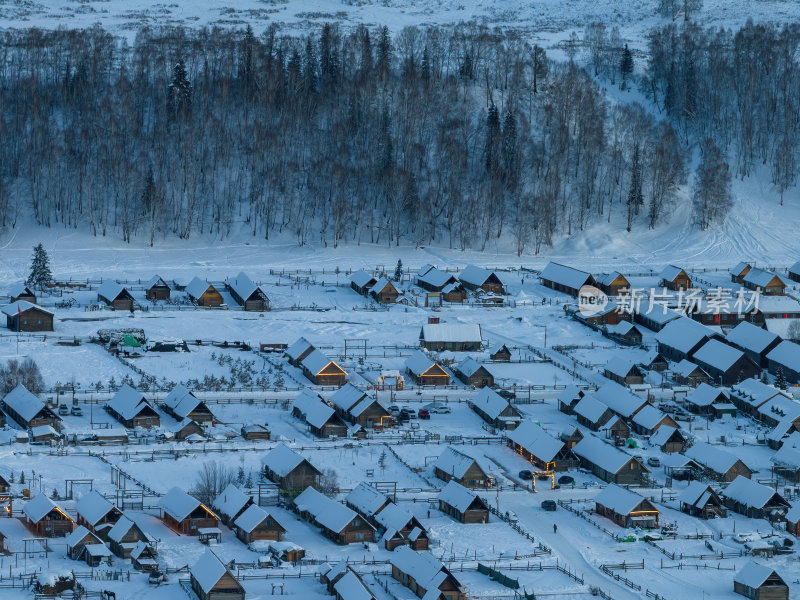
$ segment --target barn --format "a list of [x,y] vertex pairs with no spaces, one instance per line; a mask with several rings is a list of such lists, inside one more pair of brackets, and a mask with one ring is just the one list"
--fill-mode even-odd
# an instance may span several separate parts
[[317,437],[322,438],[335,437],[344,438],[347,434],[347,426],[340,416],[334,409],[317,394],[305,387],[295,399],[292,404],[292,415],[306,423],[311,433]]
[[438,503],[440,511],[463,523],[487,523],[489,519],[489,508],[485,501],[472,491],[451,479],[437,496]]
[[424,349],[436,351],[463,351],[470,352],[479,351],[482,346],[482,339],[481,328],[479,324],[426,323],[422,328],[420,334],[420,344]]
[[453,368],[454,374],[464,383],[479,388],[494,386],[494,376],[487,368],[471,357],[466,357]]
[[636,527],[650,529],[658,527],[659,519],[659,511],[651,501],[625,488],[612,484],[603,489],[594,499],[597,513],[609,519],[622,528],[632,528]]
[[282,490],[291,494],[297,494],[308,486],[317,487],[319,483],[320,471],[307,460],[280,442],[276,447],[269,451],[262,459],[265,475],[270,481],[277,484]]
[[66,512],[43,493],[39,493],[22,507],[25,518],[25,523],[31,532],[38,537],[63,537],[71,533],[75,525],[74,521]]
[[621,485],[641,485],[649,471],[639,460],[592,435],[588,435],[574,446],[573,451],[578,457],[584,467],[588,469],[595,475],[606,482]]
[[103,302],[115,310],[126,311],[133,311],[135,303],[133,297],[125,287],[113,280],[107,280],[101,284],[97,291],[97,295],[98,301]]
[[194,277],[186,287],[185,290],[189,300],[198,306],[209,307],[220,307],[223,303],[223,298],[221,293],[214,286],[198,277]]
[[19,300],[9,305],[1,308],[6,317],[6,325],[9,330],[21,332],[29,332],[54,331],[54,314],[47,310],[25,300]]
[[504,286],[502,282],[495,272],[473,265],[469,265],[459,274],[459,279],[465,288],[472,291],[481,290],[495,294],[505,294]]
[[758,365],[765,368],[768,366],[768,362],[767,355],[781,342],[781,338],[776,334],[745,321],[744,320],[726,334],[726,343],[727,343],[743,351]]
[[141,427],[147,429],[160,426],[160,417],[155,409],[142,393],[125,384],[105,406],[106,410],[126,427],[131,428]]
[[15,422],[25,429],[41,426],[50,426],[57,430],[61,429],[61,418],[21,384],[19,384],[3,398],[3,409]]
[[521,413],[511,403],[489,387],[482,387],[473,398],[468,401],[469,406],[475,412],[486,422],[496,428],[506,430],[513,430],[518,426],[521,418]]
[[309,341],[302,337],[301,337],[286,348],[285,354],[289,363],[296,367],[301,368],[301,361],[306,358],[309,354],[315,350],[314,346]]
[[253,282],[247,274],[240,272],[236,277],[226,280],[225,284],[227,289],[231,296],[244,311],[257,312],[264,312],[270,310],[270,301],[265,291],[258,285]]
[[675,291],[685,291],[692,288],[692,282],[686,271],[674,265],[669,265],[663,269],[659,276],[660,279],[659,286]]
[[345,545],[353,543],[366,543],[375,541],[376,530],[370,523],[357,513],[343,504],[325,496],[312,487],[308,487],[294,499],[294,510],[305,519],[310,521],[321,528],[324,535],[339,545]]
[[448,385],[450,382],[450,375],[444,368],[421,352],[415,351],[405,362],[405,366],[414,383],[420,386],[437,386]]
[[168,284],[164,279],[157,275],[155,275],[145,285],[145,298],[152,301],[163,300],[169,300],[171,292],[170,286]]
[[734,592],[753,600],[789,600],[789,587],[776,571],[766,566],[749,560],[734,576]]
[[190,568],[190,586],[200,600],[245,600],[245,590],[232,573],[218,557],[210,550],[206,550],[205,554]]
[[742,283],[745,288],[752,290],[760,290],[762,294],[770,296],[773,295],[784,295],[786,285],[780,276],[772,272],[753,267],[747,273],[742,279]]
[[579,460],[565,442],[552,436],[546,432],[538,425],[531,421],[525,421],[508,435],[508,444],[511,449],[533,464],[540,470],[552,470],[561,471],[579,467]]
[[490,487],[491,481],[487,473],[474,458],[451,447],[447,447],[436,460],[433,466],[434,475],[439,479],[446,482],[453,480],[466,487],[473,488],[483,488]]
[[392,282],[385,277],[380,277],[370,289],[370,294],[375,300],[381,304],[392,304],[396,303],[400,293]]
[[213,414],[205,403],[197,398],[194,394],[181,384],[177,384],[164,399],[162,406],[166,412],[178,420],[182,420],[188,418],[203,426],[213,426],[215,419]]
[[727,512],[723,505],[721,500],[717,493],[707,483],[698,481],[692,481],[678,496],[679,507],[682,512],[704,519],[727,516]]
[[693,359],[711,378],[715,382],[727,386],[757,376],[760,372],[760,366],[741,350],[715,339],[710,339],[695,352]]
[[558,263],[550,262],[546,266],[540,273],[540,280],[542,285],[551,289],[577,297],[581,287],[585,285],[595,285],[595,280],[591,274]]

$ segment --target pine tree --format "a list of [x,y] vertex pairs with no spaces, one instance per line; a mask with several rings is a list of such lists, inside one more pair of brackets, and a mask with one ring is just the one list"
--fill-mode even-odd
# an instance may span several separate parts
[[423,52],[421,62],[421,78],[426,87],[429,82],[431,74],[430,65],[430,59],[429,50],[427,44],[423,47]]
[[626,89],[627,78],[632,74],[634,66],[632,54],[627,44],[625,44],[622,54],[620,65],[620,70],[622,77],[621,86],[623,90]]
[[403,266],[402,262],[399,258],[394,272],[393,280],[398,281],[398,282],[402,280],[403,272]]
[[785,376],[782,367],[779,367],[776,373],[775,384],[779,389],[783,390],[787,390],[787,384]]
[[501,135],[499,112],[493,101],[488,110],[486,125],[486,137],[484,151],[484,157],[486,169],[489,175],[494,175],[498,169],[498,151]]
[[245,472],[242,466],[239,466],[236,480],[239,485],[240,485],[244,484],[245,480]]
[[318,63],[315,48],[311,37],[307,38],[303,66],[303,87],[306,94],[313,94],[317,88],[317,67]]
[[254,484],[253,480],[252,473],[253,472],[249,471],[245,482],[244,484],[247,489],[251,489],[252,488]]
[[504,120],[502,134],[502,148],[503,166],[507,183],[509,188],[513,189],[516,185],[518,174],[517,137],[517,131],[516,120],[509,106]]
[[25,284],[35,287],[42,288],[52,282],[52,275],[49,264],[49,258],[47,253],[42,244],[40,242],[34,249],[31,266],[31,272]]
[[20,484],[24,484],[26,483],[24,471],[21,471],[20,476],[19,482]]
[[184,62],[181,58],[174,67],[173,72],[173,77],[168,89],[168,105],[173,116],[186,113],[191,109],[192,99],[192,88]]

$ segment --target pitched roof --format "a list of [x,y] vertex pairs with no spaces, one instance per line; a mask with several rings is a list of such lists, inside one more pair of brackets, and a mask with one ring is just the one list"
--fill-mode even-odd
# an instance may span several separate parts
[[275,472],[278,476],[283,477],[287,475],[306,459],[291,449],[283,443],[279,443],[262,458],[262,462],[270,471]]
[[622,277],[627,280],[619,271],[611,271],[610,273],[606,273],[599,276],[597,278],[598,283],[605,286],[611,285],[617,278]]
[[371,288],[370,292],[377,294],[383,291],[386,287],[390,285],[393,287],[395,287],[393,283],[389,279],[385,277],[380,277]]
[[748,262],[742,261],[734,266],[730,271],[734,275],[740,275],[743,271],[752,266]]
[[309,349],[314,349],[313,345],[307,340],[303,337],[301,337],[290,345],[287,348],[285,352],[288,357],[293,360],[297,360],[301,355]]
[[337,407],[344,411],[348,411],[356,406],[368,394],[350,383],[347,383],[331,395],[330,400]]
[[660,447],[669,441],[673,434],[678,433],[686,440],[686,437],[680,430],[670,425],[662,425],[652,434],[649,440],[650,445]]
[[706,443],[698,441],[694,443],[691,447],[685,450],[684,455],[714,472],[718,474],[723,475],[729,471],[740,459],[733,454]]
[[185,288],[186,293],[193,298],[199,299],[208,289],[214,287],[210,283],[198,277],[194,277],[191,281]]
[[425,283],[433,287],[443,287],[456,278],[452,274],[442,271],[435,267],[429,267],[423,274],[422,270],[417,273],[417,280]]
[[6,405],[23,419],[28,422],[35,417],[38,412],[45,408],[45,404],[37,397],[27,390],[22,384],[18,384],[14,389],[5,396],[3,400]]
[[672,281],[684,270],[679,267],[674,265],[668,265],[663,269],[659,275],[660,279],[668,281]]
[[720,341],[715,339],[711,339],[698,349],[693,357],[696,362],[700,362],[724,372],[728,371],[739,360],[745,355],[742,351]]
[[463,374],[468,377],[470,377],[476,373],[479,369],[483,368],[489,371],[488,367],[484,366],[472,357],[466,357],[456,365],[456,369]]
[[754,561],[750,560],[734,575],[734,581],[742,584],[754,589],[758,588],[768,580],[776,571],[766,566],[758,563]]
[[121,294],[126,291],[125,287],[113,280],[105,280],[98,288],[97,291],[97,295],[110,301],[113,301]]
[[105,517],[115,506],[94,489],[84,495],[76,504],[77,513],[93,526]]
[[231,577],[235,579],[233,575],[216,555],[209,549],[203,555],[190,569],[191,576],[196,580],[203,592],[208,593],[219,581],[226,573],[230,573]]
[[127,384],[124,384],[114,396],[106,405],[126,420],[134,418],[145,408],[149,408],[155,412],[154,408],[144,397],[142,393],[135,390]]
[[[409,575],[424,589],[429,593],[434,590],[436,595],[431,598],[438,598],[439,592],[438,588],[447,577],[452,576],[445,566],[428,551],[416,552],[407,546],[403,545],[396,548],[390,555],[390,563],[402,572]],[[427,593],[422,600],[428,600]],[[457,585],[461,585],[456,580]]]
[[159,506],[168,514],[180,522],[190,515],[195,509],[201,506],[201,502],[183,490],[177,487],[173,487],[167,494],[159,499]]
[[622,320],[615,324],[605,326],[607,333],[615,335],[624,336],[634,331],[641,335],[641,330],[636,325],[629,321],[625,320]]
[[726,341],[734,346],[757,353],[764,351],[770,344],[779,339],[778,335],[746,321],[743,321],[727,333]]
[[448,343],[471,342],[482,342],[481,329],[479,324],[441,323],[433,324],[427,323],[422,326],[422,338],[427,342],[441,342]]
[[760,509],[764,507],[776,494],[774,489],[756,482],[746,477],[740,475],[723,490],[724,496],[748,507]]
[[603,415],[609,408],[609,407],[592,395],[585,396],[575,405],[574,410],[575,414],[584,418],[594,424],[598,424]]
[[286,529],[276,519],[259,506],[252,504],[235,520],[234,525],[239,528],[248,533],[250,533],[268,518],[271,517],[278,525],[282,529]]
[[238,275],[225,281],[226,285],[230,287],[241,299],[245,301],[255,294],[267,300],[267,295],[261,287],[253,282],[248,275],[241,271]]
[[656,334],[656,339],[659,343],[677,350],[685,354],[690,351],[705,338],[710,338],[713,333],[709,328],[702,324],[687,317],[683,316],[666,324],[663,329]]
[[176,384],[162,402],[177,415],[182,418],[187,417],[201,402],[191,391],[181,384]]
[[235,517],[242,509],[246,504],[252,500],[251,498],[231,482],[211,503],[218,512],[229,517]]
[[682,359],[672,370],[674,374],[686,378],[693,374],[695,371],[699,371],[706,376],[709,376],[700,366],[687,359]]
[[142,531],[136,523],[127,516],[123,514],[114,526],[109,530],[108,535],[109,539],[116,542],[120,542],[124,537],[133,527],[141,530],[147,540],[152,539],[146,532]]
[[349,570],[333,586],[337,594],[342,600],[374,600],[374,596],[365,586],[358,575],[353,570]]
[[58,507],[46,494],[40,493],[25,504],[23,511],[33,523],[37,523],[50,512],[55,509],[66,515],[63,510]]
[[435,462],[434,467],[459,479],[463,477],[471,466],[477,461],[472,457],[456,450],[451,447],[447,447],[439,456]]
[[496,273],[475,265],[469,264],[464,270],[460,272],[459,277],[461,281],[474,286],[481,286],[490,278],[493,272],[497,278]]
[[18,282],[9,287],[9,297],[16,297],[24,295],[33,295],[33,291],[23,282]]
[[[609,473],[617,473],[626,465],[635,458],[592,435],[587,435],[573,447],[573,452],[580,457],[589,462],[598,466]],[[648,469],[642,464],[642,470],[648,473]]]
[[635,366],[634,362],[621,356],[614,356],[605,364],[605,369],[615,376],[623,378],[627,377],[629,373]]
[[657,323],[663,325],[680,317],[681,313],[667,307],[666,303],[656,302],[651,303],[650,301],[644,300],[635,308],[635,313],[643,316],[649,320]]
[[19,300],[1,308],[0,310],[5,314],[12,317],[17,316],[20,312],[24,312],[30,309],[35,309],[52,316],[54,313],[37,305],[25,300]]
[[459,484],[454,480],[450,480],[444,487],[437,496],[437,499],[453,507],[460,512],[466,511],[476,498],[481,499],[472,491]]
[[346,496],[345,501],[366,516],[373,516],[390,500],[387,496],[376,488],[364,482],[361,482]]
[[503,411],[507,409],[510,404],[508,400],[502,397],[496,392],[487,386],[479,390],[475,396],[469,401],[471,405],[485,413],[491,419],[497,419]]
[[698,507],[704,506],[707,500],[710,495],[709,491],[711,488],[707,483],[699,481],[691,481],[687,487],[677,497],[679,503],[683,503]]
[[646,404],[646,400],[632,393],[626,388],[614,381],[607,381],[593,394],[596,398],[605,404],[616,413],[625,418],[629,418],[643,406]]
[[716,388],[704,382],[702,382],[688,394],[686,401],[698,407],[706,407],[711,405],[722,395],[726,401],[730,398],[726,390]]
[[596,503],[612,510],[617,514],[626,515],[635,510],[646,499],[642,496],[615,484],[610,484],[593,499]]
[[788,398],[788,394],[770,385],[763,383],[756,379],[747,379],[731,387],[731,392],[744,402],[756,408],[778,395],[782,395]]
[[400,507],[396,504],[390,503],[382,510],[375,517],[378,522],[389,531],[397,531],[402,529],[415,518],[410,512]]
[[90,535],[98,542],[96,543],[103,543],[83,525],[79,525],[76,529],[65,538],[65,543],[68,548],[73,548],[82,541],[85,536]]
[[570,404],[572,400],[578,397],[583,397],[586,395],[584,391],[580,389],[577,385],[571,384],[567,384],[565,388],[558,394],[556,398],[557,402],[561,402],[566,404]]
[[666,415],[666,414],[651,405],[647,405],[634,415],[632,421],[636,424],[648,430],[653,430]]
[[411,355],[405,360],[405,367],[413,374],[418,376],[422,375],[437,363],[420,351],[413,351]]
[[540,274],[540,278],[560,284],[573,289],[578,289],[592,279],[591,274],[554,262],[549,262]]
[[783,341],[767,354],[767,359],[775,362],[795,372],[800,372],[800,345],[790,341]]
[[313,427],[320,428],[328,422],[334,414],[334,409],[329,405],[317,394],[308,388],[304,388],[295,399],[292,404],[292,408],[297,410],[304,415],[305,421]]
[[743,282],[745,282],[758,287],[764,288],[772,282],[776,277],[783,283],[780,277],[775,273],[754,267],[743,277]]
[[358,287],[364,288],[375,284],[376,280],[372,275],[363,270],[359,270],[352,273],[350,277],[350,281]]
[[357,513],[343,504],[325,496],[314,488],[309,486],[299,495],[295,498],[294,503],[298,510],[312,515],[317,523],[330,531],[341,532],[353,519],[357,517]]
[[146,284],[146,289],[149,289],[157,285],[160,287],[169,287],[166,281],[158,275],[154,275]]
[[316,375],[322,371],[326,366],[335,361],[333,361],[320,351],[315,348],[311,353],[302,360],[301,365],[311,373]]
[[770,457],[770,461],[777,465],[795,470],[800,469],[800,434],[796,430],[787,438],[775,454]]
[[549,462],[553,460],[564,447],[564,443],[560,440],[553,437],[546,432],[538,425],[531,421],[523,421],[519,426],[508,434],[508,438],[524,448],[534,456],[545,462]]

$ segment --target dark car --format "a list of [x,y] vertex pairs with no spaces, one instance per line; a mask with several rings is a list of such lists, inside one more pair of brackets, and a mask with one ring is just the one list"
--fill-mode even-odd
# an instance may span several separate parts
[[551,500],[544,500],[541,504],[541,508],[546,511],[556,511],[557,509],[557,505],[555,501]]
[[521,470],[518,475],[520,479],[525,480],[532,480],[533,478],[533,473],[529,470]]
[[574,478],[568,475],[563,475],[558,478],[558,484],[563,485],[569,485],[574,483]]
[[496,393],[500,396],[505,399],[511,400],[516,398],[515,394],[509,390],[501,389]]
[[401,410],[396,416],[395,414],[395,419],[399,422],[407,422],[411,419],[410,418],[409,414],[405,411]]
[[430,419],[430,413],[428,409],[422,408],[418,410],[418,417],[425,420]]

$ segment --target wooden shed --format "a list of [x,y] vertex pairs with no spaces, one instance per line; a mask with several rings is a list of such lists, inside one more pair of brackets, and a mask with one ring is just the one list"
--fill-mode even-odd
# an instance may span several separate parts
[[444,600],[467,600],[466,590],[450,571],[437,559],[429,552],[416,552],[410,548],[403,546],[396,549],[391,553],[390,560],[392,568],[392,578],[405,587],[418,598]]
[[644,374],[641,370],[635,363],[620,356],[616,356],[608,361],[604,369],[604,376],[622,385],[641,384],[644,380]]
[[659,285],[670,290],[677,291],[685,291],[692,288],[692,282],[686,271],[674,265],[669,265],[664,268],[660,274],[660,280]]
[[215,286],[203,280],[198,277],[194,277],[190,283],[186,286],[185,290],[188,297],[192,302],[198,306],[209,307],[220,307],[224,301],[222,294],[217,290]]
[[225,284],[227,289],[234,301],[241,306],[244,311],[257,312],[264,312],[270,310],[270,302],[268,296],[261,286],[253,282],[247,274],[240,272],[236,277],[226,280]]
[[77,524],[85,527],[90,531],[97,534],[103,539],[107,539],[108,532],[113,526],[122,516],[122,511],[95,490],[92,490],[81,497],[76,506],[77,512]]
[[31,287],[21,282],[11,287],[9,291],[10,304],[22,300],[35,304],[38,302],[35,294]]
[[602,275],[597,278],[598,287],[609,296],[617,296],[630,290],[631,285],[625,276],[617,271],[613,271],[610,273]]
[[789,587],[781,576],[775,570],[750,560],[734,575],[734,592],[753,600],[789,600]]
[[455,481],[449,481],[437,496],[440,511],[463,523],[487,523],[489,519],[489,508],[485,501],[472,491],[462,486]]
[[142,541],[149,544],[154,544],[156,540],[146,533],[133,521],[130,518],[123,514],[108,532],[108,541],[111,551],[117,556],[124,559],[130,558],[131,552],[138,542]]
[[466,357],[453,368],[454,374],[464,383],[479,388],[494,386],[494,377],[487,367],[470,357]]
[[760,366],[741,350],[715,339],[710,339],[694,353],[693,359],[712,379],[716,383],[727,386],[757,376],[760,372]]
[[704,519],[708,519],[718,517],[725,517],[727,512],[719,496],[710,485],[700,481],[692,481],[678,496],[679,507],[682,512]]
[[379,304],[392,304],[396,303],[400,293],[392,282],[385,277],[380,277],[370,289],[369,293]]
[[2,312],[6,315],[6,325],[9,330],[17,332],[31,332],[54,331],[54,314],[47,310],[25,300],[19,300],[11,304],[2,308]]
[[706,476],[717,481],[730,482],[740,476],[750,478],[753,472],[742,460],[732,453],[702,441],[697,441],[684,451],[684,455],[704,468]]
[[159,506],[162,510],[164,523],[173,530],[184,535],[199,535],[199,529],[218,527],[219,517],[209,508],[200,501],[179,488],[173,487],[166,495],[159,499]]
[[160,416],[150,402],[142,394],[125,383],[105,406],[106,410],[126,427],[131,428],[141,427],[147,429],[160,426]]
[[416,273],[416,282],[418,286],[430,292],[441,292],[447,286],[457,282],[456,277],[449,273],[440,270],[430,264],[426,264]]
[[451,447],[447,447],[440,455],[434,463],[434,475],[441,480],[447,482],[453,480],[466,487],[473,488],[484,488],[490,486],[490,478],[486,472],[474,458]]
[[474,291],[479,289],[484,291],[503,295],[505,291],[503,284],[496,272],[488,270],[484,268],[473,265],[468,265],[459,275],[459,279],[466,289]]
[[761,293],[768,296],[775,295],[784,295],[786,284],[780,276],[772,272],[753,267],[747,273],[742,279],[742,283],[745,288],[752,290],[760,290]]
[[511,351],[506,344],[500,343],[490,348],[489,355],[490,360],[497,362],[510,362],[511,358]]
[[754,481],[744,476],[738,476],[723,491],[723,502],[727,508],[751,518],[776,519],[787,513],[791,506],[783,497],[772,488]]
[[171,289],[168,283],[164,279],[157,275],[154,275],[145,285],[145,298],[152,301],[165,300],[170,299]]
[[265,475],[269,480],[276,484],[285,492],[292,494],[299,493],[308,487],[319,487],[320,471],[306,459],[295,452],[283,443],[279,443],[276,447],[269,451],[262,459]]
[[163,401],[162,406],[166,412],[178,420],[182,420],[188,418],[203,426],[213,426],[215,419],[213,414],[205,402],[201,401],[189,390],[181,384],[177,384],[167,395]]
[[23,512],[25,516],[25,522],[29,530],[38,537],[64,537],[73,531],[75,524],[72,518],[60,507],[43,493],[40,493],[23,506]]
[[348,383],[332,394],[330,398],[330,402],[341,417],[350,423],[359,425],[367,429],[376,429],[380,430],[393,424],[394,419],[388,409],[374,397]]
[[603,489],[595,498],[596,512],[612,521],[621,527],[626,528],[638,527],[648,529],[657,528],[659,523],[659,511],[651,501],[625,488],[612,484]]
[[590,273],[584,272],[558,263],[550,262],[546,266],[540,273],[540,280],[542,285],[551,289],[565,293],[577,297],[581,287],[585,285],[595,285],[596,281]]
[[245,600],[245,590],[232,573],[225,565],[211,550],[207,550],[203,556],[190,568],[190,586],[200,600]]
[[113,280],[107,280],[101,284],[97,291],[97,295],[98,301],[102,302],[109,306],[114,310],[125,311],[131,311],[134,309],[135,301],[133,297],[125,287]]
[[363,270],[357,270],[350,275],[350,287],[359,294],[366,296],[370,291],[377,281],[377,279],[365,271]]

